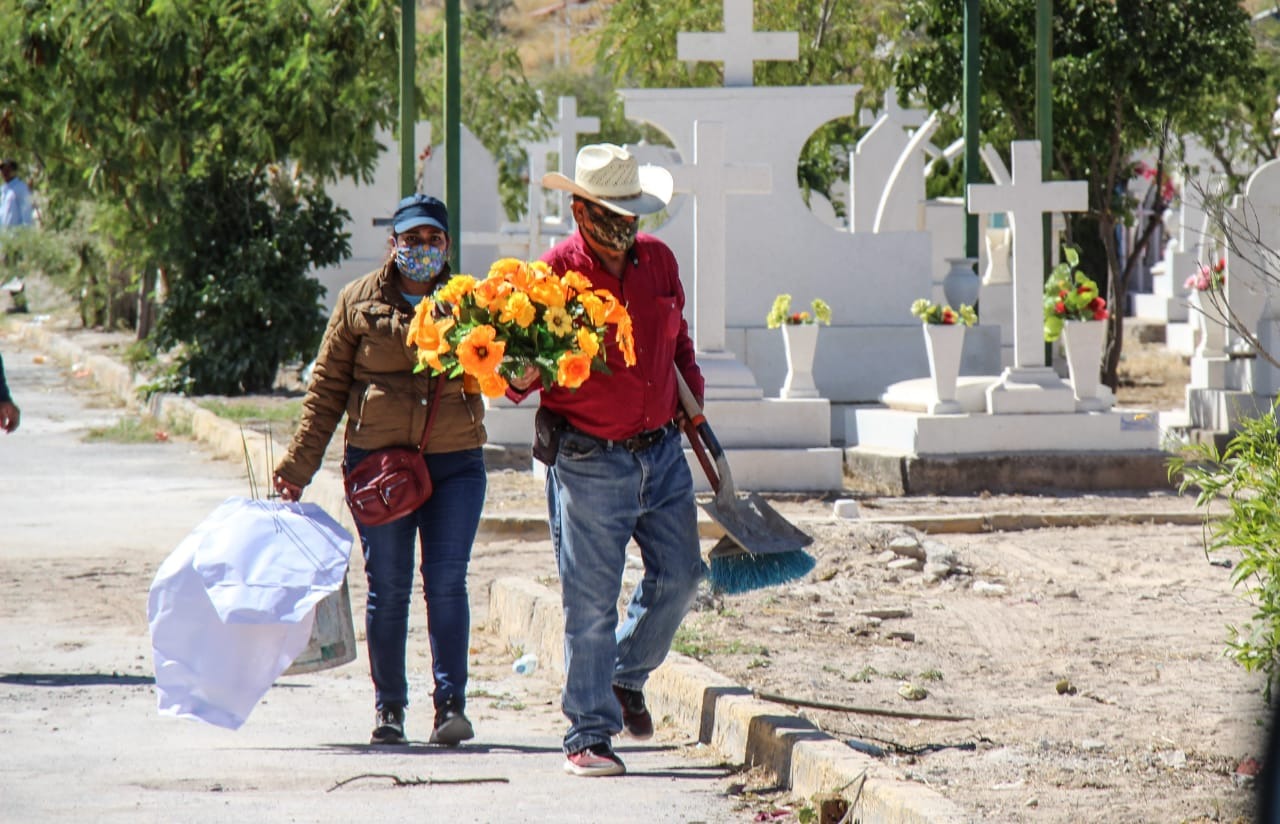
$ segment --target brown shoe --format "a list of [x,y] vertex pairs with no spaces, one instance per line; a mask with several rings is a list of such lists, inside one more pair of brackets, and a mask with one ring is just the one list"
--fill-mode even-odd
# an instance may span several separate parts
[[633,738],[639,740],[646,740],[652,737],[654,730],[652,718],[647,708],[642,691],[630,689],[614,684],[613,691],[621,707],[625,731]]

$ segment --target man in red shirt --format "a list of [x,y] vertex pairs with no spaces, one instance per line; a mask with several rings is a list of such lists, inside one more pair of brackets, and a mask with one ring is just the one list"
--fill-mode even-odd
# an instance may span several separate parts
[[[577,390],[542,386],[540,416],[562,417],[558,451],[547,473],[549,520],[561,581],[565,623],[566,680],[561,706],[571,725],[564,739],[565,771],[583,776],[622,775],[626,768],[611,747],[611,737],[624,730],[641,741],[651,736],[654,728],[641,691],[650,673],[664,660],[679,624],[693,602],[703,570],[691,478],[675,418],[678,412],[677,368],[699,401],[705,389],[683,315],[685,299],[674,254],[660,239],[637,232],[637,216],[663,210],[673,193],[670,173],[657,166],[640,167],[629,151],[609,143],[585,146],[577,156],[574,180],[554,172],[543,177],[543,187],[571,192],[577,232],[542,257],[559,274],[578,270],[597,288],[609,289],[626,307],[632,319],[636,364],[627,368],[615,339],[606,340],[608,374],[597,372]],[[628,542],[633,538],[640,549],[645,573],[630,599],[625,619],[619,625],[617,607]],[[539,386],[535,370],[513,383],[512,399],[521,399]]]

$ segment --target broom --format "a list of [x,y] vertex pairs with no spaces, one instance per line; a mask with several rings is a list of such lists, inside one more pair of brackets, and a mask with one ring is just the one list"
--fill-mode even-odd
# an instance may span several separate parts
[[708,554],[708,580],[713,590],[729,594],[739,594],[781,584],[801,578],[813,569],[816,562],[804,549],[814,539],[790,523],[755,492],[740,497],[736,491],[724,452],[682,376],[675,370],[684,414],[682,427],[715,494],[709,501],[699,500],[699,504],[725,531],[725,535]]

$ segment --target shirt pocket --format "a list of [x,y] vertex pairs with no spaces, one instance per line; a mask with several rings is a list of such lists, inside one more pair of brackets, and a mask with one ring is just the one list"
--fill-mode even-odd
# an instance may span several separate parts
[[655,327],[660,330],[662,338],[666,340],[674,340],[677,336],[681,327],[682,315],[676,297],[656,296],[654,304],[658,322]]

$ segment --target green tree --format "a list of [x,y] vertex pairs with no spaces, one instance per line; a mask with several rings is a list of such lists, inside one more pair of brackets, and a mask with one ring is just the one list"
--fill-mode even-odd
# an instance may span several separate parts
[[[378,0],[263,0],[257,3],[223,0],[0,0],[0,28],[8,38],[0,52],[0,149],[30,160],[40,179],[45,212],[54,228],[68,226],[84,201],[94,204],[91,230],[103,237],[116,265],[133,274],[133,286],[145,301],[165,279],[168,294],[182,294],[188,286],[178,279],[206,280],[211,273],[187,262],[188,249],[176,240],[215,224],[218,211],[246,208],[228,181],[254,183],[271,163],[295,162],[302,177],[324,181],[349,174],[368,181],[379,150],[374,131],[394,122],[397,65],[397,4]],[[236,341],[200,339],[201,328],[169,325],[174,340],[201,343],[187,350],[194,359],[240,359]],[[271,369],[273,358],[310,356],[301,346],[312,339],[304,335],[267,346],[261,354]],[[232,199],[226,203],[205,202],[202,210],[188,210],[188,185],[194,180]],[[243,272],[250,279],[279,277],[276,266]],[[312,302],[294,310],[313,324]],[[139,316],[140,337],[151,329],[146,312]],[[302,213],[329,225],[322,209]],[[258,264],[264,259],[249,256],[241,263]],[[294,260],[305,270],[307,255]]]
[[[1248,18],[1235,0],[1185,0],[1176,4],[1149,0],[1082,0],[1055,5],[1052,42],[1054,133],[1052,164],[1056,177],[1089,182],[1089,212],[1068,217],[1068,239],[1082,248],[1082,269],[1107,287],[1112,311],[1102,380],[1115,389],[1123,335],[1124,312],[1130,284],[1169,200],[1162,184],[1168,177],[1165,151],[1175,134],[1222,127],[1209,103],[1218,99],[1225,77],[1254,90],[1258,78]],[[1002,0],[981,5],[982,140],[1003,148],[1013,139],[1034,139],[1035,0]],[[957,112],[962,90],[962,0],[910,0],[906,9],[909,34],[903,38],[895,72],[901,90],[922,93],[932,108]],[[1134,222],[1136,199],[1126,189],[1134,173],[1133,157],[1138,151],[1158,151],[1151,216],[1135,232],[1136,241],[1123,254],[1116,242],[1116,228]]]
[[[863,100],[874,106],[891,83],[890,64],[878,57],[888,53],[903,23],[899,3],[886,0],[755,0],[754,25],[758,31],[797,31],[800,45],[798,61],[768,61],[755,63],[753,81],[762,86],[791,86],[861,84]],[[619,0],[610,8],[605,24],[597,31],[597,65],[606,68],[617,87],[674,88],[722,85],[723,67],[714,63],[684,63],[677,58],[677,33],[723,30],[722,4],[687,0]],[[801,158],[797,174],[804,195],[817,190],[839,207],[838,201],[831,198],[831,186],[848,178],[848,156],[859,130],[852,116],[828,123],[811,138]]]

